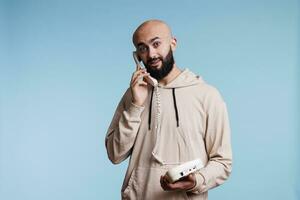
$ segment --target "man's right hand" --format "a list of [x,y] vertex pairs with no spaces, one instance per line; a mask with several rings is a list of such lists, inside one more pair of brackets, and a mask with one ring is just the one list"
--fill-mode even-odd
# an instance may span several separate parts
[[148,95],[148,83],[144,81],[143,77],[150,76],[149,73],[146,72],[146,69],[141,69],[141,68],[139,69],[133,73],[131,80],[130,86],[132,95],[132,103],[136,104],[134,105],[142,106],[144,103]]

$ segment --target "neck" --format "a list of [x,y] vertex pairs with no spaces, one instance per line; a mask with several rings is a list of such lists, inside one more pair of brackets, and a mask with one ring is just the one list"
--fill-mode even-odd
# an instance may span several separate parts
[[181,72],[181,71],[176,65],[175,63],[173,67],[173,68],[167,76],[160,80],[159,79],[159,83],[165,86],[166,85],[175,79]]

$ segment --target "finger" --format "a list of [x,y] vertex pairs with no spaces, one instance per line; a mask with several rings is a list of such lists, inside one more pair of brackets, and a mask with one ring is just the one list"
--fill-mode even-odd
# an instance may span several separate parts
[[140,70],[142,68],[140,64],[138,62],[136,65],[136,71]]
[[162,180],[165,190],[169,190],[167,191],[171,190],[175,190],[177,188],[173,186],[175,185],[171,183],[170,183],[166,177],[165,175],[163,178],[162,176]]
[[160,179],[160,184],[164,191],[165,190],[166,190],[165,184],[163,180],[163,176],[161,176]]
[[195,182],[196,178],[195,179],[195,174],[191,173],[193,174],[189,174],[188,176],[182,178],[183,181],[194,182]]
[[192,174],[190,174],[187,176],[187,180],[193,181],[194,179],[194,175]]
[[195,184],[194,181],[190,180],[180,180],[175,182],[171,185],[168,186],[172,188],[174,189],[181,190],[189,189],[193,187],[194,187]]
[[[134,84],[136,85],[137,84],[140,86],[147,86],[148,84],[148,83],[142,80],[143,81],[138,81]],[[133,87],[134,87],[134,86],[133,85]]]
[[144,70],[142,69],[137,71],[136,71],[132,73],[131,80],[131,81],[137,76],[142,73],[143,73]]
[[140,74],[140,75],[135,77],[132,81],[132,85],[135,85],[137,81],[138,82],[140,83],[143,82],[143,78],[150,75],[149,73],[143,73],[145,74]]
[[131,87],[135,87],[137,85],[141,86],[142,85],[146,86],[147,85],[149,84],[147,82],[143,80],[143,78],[140,79],[136,79],[132,84]]
[[167,176],[162,177],[164,178],[164,180],[167,184],[171,183],[167,177]]
[[169,190],[177,191],[184,190],[188,188],[192,188],[191,185],[191,183],[190,182],[186,182],[178,181],[179,182],[170,183],[166,186],[170,189]]
[[161,187],[166,191],[170,191],[171,189],[167,183],[162,179],[161,183]]
[[160,184],[163,185],[163,180],[161,175],[160,178]]
[[141,74],[146,73],[146,69],[141,69],[137,71],[136,71],[132,74],[131,81],[132,83],[133,79],[134,79]]
[[145,73],[146,71],[147,70],[143,68],[142,70],[142,68],[138,70],[134,72],[133,71],[132,77],[134,77],[141,73]]
[[171,184],[164,183],[164,187],[166,191],[171,191],[176,190],[178,189]]

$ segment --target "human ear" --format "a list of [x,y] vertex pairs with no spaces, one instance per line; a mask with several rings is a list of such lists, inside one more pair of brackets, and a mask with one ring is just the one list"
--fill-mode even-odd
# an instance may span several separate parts
[[174,37],[172,37],[171,40],[171,50],[174,51],[176,50],[177,43],[177,39]]

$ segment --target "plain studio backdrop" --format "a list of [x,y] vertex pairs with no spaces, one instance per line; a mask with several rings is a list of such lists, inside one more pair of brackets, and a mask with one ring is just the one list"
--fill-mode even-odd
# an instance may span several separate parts
[[0,163],[0,200],[77,200],[120,199],[120,189],[129,160],[115,166],[108,160],[104,143],[105,134],[119,100],[129,85],[130,78],[135,66],[132,57],[133,46],[131,40],[132,33],[139,24],[145,20],[155,18],[165,20],[171,27],[178,41],[178,46],[174,56],[179,68],[188,68],[219,89],[228,106],[232,132],[232,143],[234,160],[232,174],[225,184],[209,191],[209,200],[227,199],[232,200],[293,200],[300,199],[299,168],[300,143],[299,130],[299,2],[295,0],[266,0],[248,1],[234,0],[204,1],[200,0],[190,1],[150,1],[116,0],[106,1],[94,0],[69,1],[57,0],[50,1],[42,0],[0,0]]

